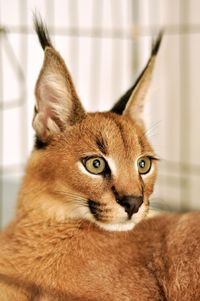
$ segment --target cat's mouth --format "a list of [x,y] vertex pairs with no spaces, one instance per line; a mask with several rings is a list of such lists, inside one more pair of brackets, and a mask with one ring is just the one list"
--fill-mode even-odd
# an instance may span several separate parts
[[[116,219],[116,217],[115,217],[112,209],[107,207],[106,205],[94,200],[89,199],[88,202],[88,206],[90,210],[91,214],[92,214],[96,221],[104,223],[113,223]],[[120,223],[124,223],[131,222],[132,220],[132,216],[136,213],[137,213],[139,209],[143,202],[142,198],[141,200],[139,200],[139,201],[137,210],[126,210],[126,208],[123,208],[122,213],[121,219],[116,222]]]

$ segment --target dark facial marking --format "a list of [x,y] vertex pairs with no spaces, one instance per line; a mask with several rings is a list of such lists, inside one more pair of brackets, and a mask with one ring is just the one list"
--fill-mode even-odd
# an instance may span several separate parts
[[123,142],[125,149],[126,151],[129,147],[127,144],[126,138],[124,137],[127,137],[127,133],[124,129],[120,122],[115,121],[116,124],[118,128]]
[[38,136],[35,136],[35,145],[34,143],[35,149],[39,149],[37,150],[41,149],[39,150],[44,149],[45,149],[47,145],[47,143],[41,141]]
[[96,140],[96,144],[100,151],[105,155],[107,154],[105,144],[102,138],[97,137]]
[[37,114],[38,112],[37,108],[36,107],[35,105],[34,108],[34,113]]
[[92,200],[88,200],[88,205],[91,212],[97,220],[102,220],[104,217],[104,213],[106,213],[110,212],[110,210],[105,208],[105,205],[102,204],[96,201]]

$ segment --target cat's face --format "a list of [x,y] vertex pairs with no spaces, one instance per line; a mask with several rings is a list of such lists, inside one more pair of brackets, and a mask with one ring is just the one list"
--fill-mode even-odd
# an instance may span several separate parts
[[35,112],[33,120],[33,126],[36,132],[37,142],[29,162],[24,183],[21,190],[19,206],[20,210],[32,211],[42,214],[49,219],[53,218],[60,222],[65,222],[71,219],[89,220],[108,230],[125,230],[132,229],[134,225],[144,217],[148,209],[149,196],[151,195],[156,176],[156,156],[147,140],[141,114],[142,114],[145,96],[149,85],[161,37],[159,37],[153,49],[151,57],[136,83],[117,103],[109,113],[86,113],[83,108],[73,85],[71,78],[63,60],[59,54],[52,46],[47,32],[43,25],[36,20],[36,29],[41,43],[45,51],[45,59],[36,86],[36,99]]
[[143,130],[127,116],[119,116],[113,113],[97,113],[86,115],[84,119],[79,123],[71,127],[53,139],[49,145],[40,150],[36,150],[37,164],[40,168],[37,172],[37,177],[43,182],[45,189],[44,194],[49,195],[49,199],[43,201],[42,205],[49,214],[55,216],[62,221],[69,218],[84,219],[94,222],[106,229],[113,230],[126,230],[131,228],[146,215],[148,208],[148,203],[149,197],[152,192],[156,174],[156,162],[154,153],[144,134]]

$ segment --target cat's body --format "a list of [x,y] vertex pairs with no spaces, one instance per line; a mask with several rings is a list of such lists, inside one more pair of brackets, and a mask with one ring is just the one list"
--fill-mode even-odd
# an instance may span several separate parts
[[[184,215],[165,215],[146,220],[140,223],[131,232],[108,232],[88,222],[62,223],[44,222],[43,217],[37,218],[37,223],[26,216],[9,226],[6,233],[1,235],[0,266],[0,301],[25,301],[29,300],[40,301],[86,300],[90,301],[140,301],[158,300],[183,301],[198,301],[200,296],[199,241],[200,234],[199,225],[200,214],[195,213]],[[23,293],[15,294],[22,289]],[[4,289],[1,285],[8,285]]]
[[36,85],[36,104],[33,125],[36,132],[36,144],[29,161],[19,195],[16,217],[0,235],[0,301],[140,301],[152,300],[185,301],[200,301],[200,288],[199,284],[200,274],[200,213],[192,213],[185,215],[165,215],[151,219],[143,220],[148,212],[149,198],[152,192],[156,176],[157,158],[145,134],[145,130],[141,116],[144,99],[151,77],[161,37],[156,42],[147,65],[136,83],[114,107],[111,112],[97,113],[86,113],[81,105],[66,67],[61,57],[53,47],[44,26],[36,20],[36,29],[45,52],[44,64]]

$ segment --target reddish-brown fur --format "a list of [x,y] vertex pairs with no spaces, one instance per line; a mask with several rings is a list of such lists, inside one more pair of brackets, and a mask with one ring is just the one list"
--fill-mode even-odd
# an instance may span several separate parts
[[195,301],[199,300],[200,292],[199,281],[200,277],[199,240],[199,213],[193,213],[181,216],[173,215],[165,215],[152,219],[146,220],[140,223],[131,232],[109,232],[100,229],[91,223],[81,221],[77,222],[59,223],[52,220],[44,221],[43,217],[33,216],[24,216],[9,226],[1,236],[1,269],[0,278],[1,282],[0,291],[1,301],[48,300],[99,300],[150,300]]
[[[101,113],[85,113],[79,101],[68,72],[59,54],[51,46],[45,49],[45,62],[36,86],[37,105],[33,125],[42,147],[34,149],[29,160],[19,195],[16,216],[0,235],[0,301],[144,301],[148,300],[189,301],[200,301],[200,226],[200,213],[189,213],[184,215],[168,214],[149,219],[144,219],[148,210],[148,203],[155,182],[157,165],[155,160],[152,160],[152,169],[146,176],[139,174],[137,163],[141,156],[155,157],[154,151],[147,140],[142,120],[140,115],[143,104],[144,92],[147,88],[155,59],[153,54],[136,90],[132,95],[122,115],[109,112]],[[91,175],[86,171],[81,159],[92,155],[100,156],[109,162],[112,172],[110,176]],[[118,202],[116,191],[120,195],[143,196],[143,203],[137,212],[130,218]],[[95,200],[98,206],[97,214],[92,214],[87,200]],[[103,148],[98,146],[97,140],[103,142]]]

